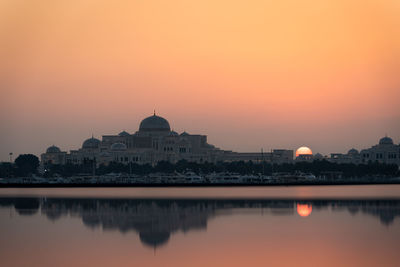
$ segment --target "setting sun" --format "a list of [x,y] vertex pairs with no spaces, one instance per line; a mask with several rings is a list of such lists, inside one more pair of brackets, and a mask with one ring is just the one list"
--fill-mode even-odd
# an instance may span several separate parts
[[311,155],[313,154],[311,149],[307,147],[304,146],[299,148],[296,151],[296,157],[300,156],[301,155]]
[[303,266],[400,266],[400,255],[397,251],[400,236],[400,0],[296,0],[266,1],[203,0],[199,1],[164,0],[0,0],[0,266],[80,267],[131,266],[151,267],[166,266],[182,267]]

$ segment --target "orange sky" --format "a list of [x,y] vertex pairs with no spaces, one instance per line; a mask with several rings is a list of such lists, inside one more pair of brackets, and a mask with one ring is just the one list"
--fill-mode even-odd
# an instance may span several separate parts
[[400,143],[400,2],[396,0],[357,0],[208,1],[164,1],[40,0],[0,0],[0,160],[7,160],[9,152],[41,154],[51,144],[59,145],[63,150],[78,148],[88,136],[117,133],[123,129],[132,132],[137,130],[139,122],[156,108],[158,114],[167,118],[175,130],[208,135],[210,142],[224,149],[243,151],[277,148],[295,149],[306,144],[316,153],[344,152],[354,146],[358,149],[371,146],[386,133]]

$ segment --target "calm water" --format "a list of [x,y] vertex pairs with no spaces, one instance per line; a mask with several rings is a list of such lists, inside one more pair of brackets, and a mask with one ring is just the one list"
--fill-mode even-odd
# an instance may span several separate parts
[[285,187],[201,188],[160,188],[32,189],[0,189],[0,266],[210,266],[400,266],[400,185],[384,185],[380,186]]

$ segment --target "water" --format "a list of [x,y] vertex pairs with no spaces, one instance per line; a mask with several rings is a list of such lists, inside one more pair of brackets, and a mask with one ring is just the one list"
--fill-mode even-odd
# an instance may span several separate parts
[[400,185],[366,186],[262,187],[208,188],[138,188],[0,189],[0,266],[225,266],[400,266]]

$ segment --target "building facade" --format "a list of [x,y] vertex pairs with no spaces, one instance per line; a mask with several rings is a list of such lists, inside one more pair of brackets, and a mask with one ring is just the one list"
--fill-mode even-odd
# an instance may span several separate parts
[[133,134],[123,131],[116,135],[103,135],[101,140],[92,137],[84,141],[81,148],[77,150],[71,150],[69,153],[61,151],[58,147],[54,146],[49,147],[45,153],[41,155],[41,160],[42,164],[81,164],[90,161],[95,161],[97,165],[103,164],[107,165],[111,162],[116,162],[126,164],[133,163],[154,165],[158,162],[163,161],[167,161],[173,163],[183,160],[200,163],[209,162],[214,163],[220,161],[250,161],[259,162],[263,161],[277,163],[291,163],[293,160],[293,150],[277,149],[267,153],[242,153],[222,150],[208,143],[206,135],[192,134],[185,132],[179,134],[172,130],[168,121],[154,113],[152,116],[146,118],[140,123],[138,131]]
[[353,148],[348,151],[347,154],[336,153],[332,153],[328,161],[334,162],[341,163],[352,163],[359,164],[371,162],[376,162],[390,164],[395,164],[400,165],[400,144],[396,145],[390,137],[385,136],[379,140],[379,143],[371,147],[366,149],[362,149],[360,152]]

